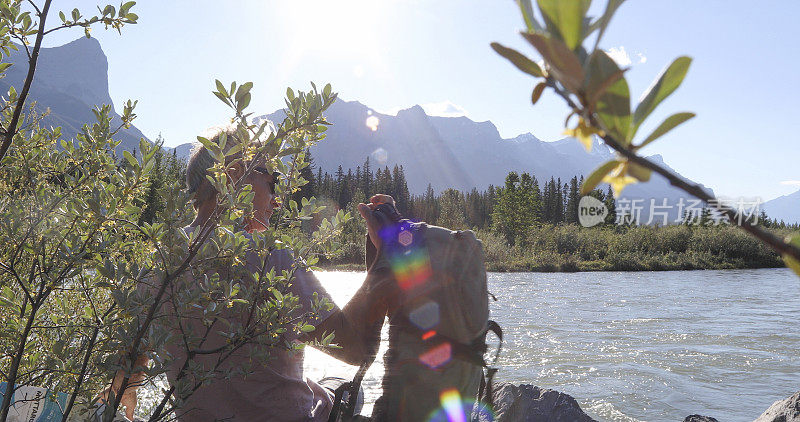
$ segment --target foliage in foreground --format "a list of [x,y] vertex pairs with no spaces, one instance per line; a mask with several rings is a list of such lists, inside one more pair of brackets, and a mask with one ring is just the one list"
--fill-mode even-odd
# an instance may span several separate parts
[[[523,72],[537,79],[531,98],[533,104],[537,103],[543,92],[548,89],[563,99],[570,110],[565,122],[566,132],[582,141],[587,149],[591,150],[592,136],[597,135],[616,152],[616,157],[602,165],[587,177],[582,187],[582,194],[588,193],[602,181],[611,184],[617,196],[628,184],[648,181],[653,171],[664,177],[671,185],[701,200],[731,221],[737,220],[738,211],[698,185],[679,176],[669,169],[639,155],[640,150],[696,115],[690,112],[675,113],[668,117],[647,136],[637,136],[642,125],[656,108],[680,86],[689,69],[692,59],[686,56],[678,57],[656,78],[633,108],[631,102],[631,94],[625,75],[627,68],[622,68],[599,46],[611,20],[625,0],[608,0],[601,16],[593,17],[588,15],[592,0],[537,0],[535,10],[531,0],[517,0],[526,27],[520,34],[542,57],[543,65],[534,62],[520,52],[497,43],[491,43],[492,48]],[[800,236],[782,238],[746,219],[738,226],[757,238],[782,255],[787,265],[800,275]],[[571,118],[577,116],[577,123],[569,129]]]
[[[256,363],[265,361],[272,352],[300,347],[282,335],[310,332],[317,311],[332,305],[320,299],[308,313],[299,312],[298,299],[287,291],[295,271],[315,263],[319,254],[328,254],[335,246],[341,223],[349,221],[349,215],[341,211],[320,222],[309,236],[298,236],[300,223],[321,210],[313,198],[302,199],[302,206],[288,197],[307,182],[299,174],[308,165],[304,151],[323,138],[327,123],[322,114],[337,98],[329,86],[302,93],[287,89],[286,119],[275,128],[268,121],[256,126],[248,122],[252,83],[224,85],[218,82],[214,94],[233,110],[231,130],[214,141],[200,138],[216,162],[208,179],[217,188],[217,212],[189,235],[183,229],[194,216],[174,161],[161,155],[160,146],[141,141],[137,156],[126,150],[121,158],[114,155],[116,133],[133,121],[135,102],[126,102],[121,121],[112,121],[110,106],[100,105],[94,111],[97,122],[84,126],[75,139],[63,139],[59,128],[41,128],[36,111],[23,113],[43,35],[53,30],[75,26],[86,28],[98,22],[116,29],[139,18],[129,11],[135,2],[102,9],[98,17],[84,17],[76,10],[49,31],[44,27],[50,4],[47,0],[42,8],[20,1],[0,2],[0,49],[7,54],[13,37],[24,43],[31,70],[19,95],[13,86],[0,102],[0,126],[4,129],[0,165],[0,331],[0,382],[4,382],[0,421],[7,421],[15,387],[40,386],[66,395],[62,420],[86,418],[93,401],[118,373],[119,390],[135,382],[149,384],[171,366],[179,369],[169,390],[159,392],[149,420],[165,419],[203,382],[249,370],[223,366],[234,351],[246,350]],[[228,184],[226,168],[239,162],[248,174],[256,162],[287,176],[278,189],[284,206],[271,227],[249,240],[242,230],[253,209],[253,191],[241,181]],[[265,264],[268,249],[290,249],[295,262],[290,269],[276,272]],[[210,350],[202,346],[211,331],[228,339],[223,346]],[[103,419],[112,420],[122,396],[112,394]],[[251,273],[245,265],[248,254],[258,256],[258,273]],[[195,332],[184,329],[189,321],[199,321],[206,329]],[[183,349],[184,360],[178,362],[167,350]],[[200,356],[217,362],[211,367],[196,365]],[[164,157],[169,164],[166,178],[158,173]],[[320,344],[329,345],[334,336],[328,334]],[[31,5],[36,13],[22,11],[22,5]],[[27,37],[37,36],[30,52]],[[143,382],[131,376],[144,371]],[[143,367],[141,356],[151,358]],[[249,315],[244,320],[231,315]]]

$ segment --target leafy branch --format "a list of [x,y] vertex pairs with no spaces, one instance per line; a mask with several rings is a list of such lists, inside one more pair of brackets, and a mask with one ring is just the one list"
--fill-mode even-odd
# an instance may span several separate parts
[[[537,0],[538,11],[544,24],[540,23],[530,0],[517,0],[527,30],[520,34],[539,52],[545,64],[541,66],[521,53],[498,43],[491,43],[493,49],[522,71],[540,80],[533,90],[531,103],[536,104],[547,87],[564,100],[571,110],[565,122],[566,134],[576,137],[590,151],[592,144],[592,136],[597,135],[616,152],[616,158],[602,165],[587,177],[581,189],[581,194],[586,194],[602,182],[610,183],[617,197],[628,184],[648,181],[653,172],[665,177],[671,185],[705,202],[732,221],[741,220],[740,227],[782,255],[787,265],[800,275],[800,237],[782,239],[747,219],[741,219],[739,211],[725,204],[698,185],[639,155],[641,149],[696,115],[689,112],[676,113],[667,118],[649,135],[637,143],[633,142],[640,127],[660,103],[680,86],[691,64],[691,57],[679,57],[659,75],[632,112],[630,92],[625,76],[628,69],[619,67],[607,52],[598,47],[612,18],[624,0],[608,0],[604,13],[593,19],[587,15],[591,0],[562,1],[556,0]],[[584,45],[597,32],[590,51]],[[578,119],[577,124],[570,128],[569,123],[575,115]]]

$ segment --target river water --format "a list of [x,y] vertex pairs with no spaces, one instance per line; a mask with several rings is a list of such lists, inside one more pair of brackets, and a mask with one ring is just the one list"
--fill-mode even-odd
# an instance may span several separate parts
[[[600,421],[680,421],[690,414],[701,414],[725,421],[752,421],[771,404],[800,390],[800,280],[786,269],[708,271],[544,273],[489,273],[489,289],[499,300],[491,303],[491,318],[500,323],[506,335],[497,380],[532,384],[565,392],[575,397],[586,412]],[[364,279],[364,272],[321,272],[319,278],[339,305],[346,303]],[[306,376],[313,379],[329,376],[353,377],[356,369],[311,348],[306,355]],[[365,378],[366,404],[363,414],[369,414],[371,406],[380,393],[381,360],[380,356]],[[385,351],[386,331],[380,355]]]

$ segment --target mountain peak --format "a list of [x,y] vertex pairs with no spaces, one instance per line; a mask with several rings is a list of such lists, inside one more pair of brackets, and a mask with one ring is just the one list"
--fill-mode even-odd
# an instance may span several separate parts
[[[29,101],[35,101],[41,112],[48,108],[52,111],[44,120],[45,124],[62,127],[62,132],[68,138],[78,133],[83,124],[90,124],[96,121],[92,111],[93,107],[105,104],[113,106],[108,84],[108,61],[97,39],[81,37],[63,45],[41,49],[34,82],[31,87]],[[26,78],[28,69],[28,59],[23,48],[8,55],[7,61],[14,64],[6,72],[5,77],[0,80],[0,91],[5,92],[10,85],[20,90]],[[133,126],[129,129],[123,129],[117,137],[122,141],[118,149],[137,149],[142,133]],[[111,114],[118,119],[116,112]]]
[[93,37],[88,37],[80,37],[74,40],[57,47],[49,47],[52,48],[76,47],[87,48],[95,48],[101,53],[103,53],[101,45],[97,39]]
[[399,110],[397,114],[398,118],[402,114],[414,116],[428,116],[424,109],[421,105],[416,104],[406,109]]

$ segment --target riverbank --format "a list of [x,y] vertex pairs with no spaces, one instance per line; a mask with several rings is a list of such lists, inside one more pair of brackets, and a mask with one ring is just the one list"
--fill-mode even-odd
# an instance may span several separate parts
[[[497,422],[531,420],[556,421],[598,422],[584,412],[574,397],[561,392],[541,388],[526,384],[516,385],[508,383],[498,383],[491,398],[494,405],[492,417],[481,414],[473,414],[473,419],[482,422],[492,420]],[[774,402],[766,411],[756,418],[753,422],[800,422],[800,391],[790,397]],[[684,418],[682,422],[720,422],[715,417],[693,414]]]
[[[785,266],[778,254],[738,228],[727,226],[706,227],[685,225],[660,227],[644,226],[629,227],[613,226],[586,228],[575,225],[544,225],[530,230],[525,242],[509,245],[503,237],[496,233],[486,230],[476,230],[478,237],[482,240],[486,256],[487,270],[498,272],[567,272],[590,271],[654,271],[776,268]],[[363,237],[345,240],[344,254],[319,265],[326,270],[351,271],[363,270]],[[772,229],[776,234],[783,237],[793,232],[788,229]]]

